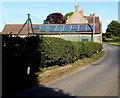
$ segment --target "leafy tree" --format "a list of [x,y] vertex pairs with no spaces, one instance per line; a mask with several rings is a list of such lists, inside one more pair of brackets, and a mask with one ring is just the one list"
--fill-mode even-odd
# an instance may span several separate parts
[[106,37],[111,38],[114,36],[116,37],[120,37],[120,23],[116,21],[112,21],[108,26],[107,30],[106,31],[106,35],[105,33]]
[[53,14],[49,14],[46,19],[45,21],[44,19],[44,24],[60,24],[65,23],[65,21],[62,14],[60,13],[51,13]]
[[65,21],[66,19],[67,21],[68,17],[69,17],[75,12],[70,12],[68,13],[64,16]]

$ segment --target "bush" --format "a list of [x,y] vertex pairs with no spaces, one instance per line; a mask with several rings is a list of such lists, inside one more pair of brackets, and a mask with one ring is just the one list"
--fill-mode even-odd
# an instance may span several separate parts
[[95,51],[100,51],[102,48],[102,44],[93,42],[79,42],[69,41],[65,41],[64,39],[49,37],[40,37],[41,41],[39,44],[40,45],[38,50],[39,50],[41,56],[40,61],[41,68],[42,67],[47,67],[55,65],[60,65],[61,67],[61,65],[73,62],[84,57],[91,57],[93,53],[97,52]]
[[73,51],[71,43],[68,41],[66,41],[63,39],[48,37],[41,37],[40,40],[41,38],[42,42],[41,41],[39,51],[41,55],[40,61],[41,61],[40,63],[43,68],[45,64],[46,65],[49,66],[54,65],[58,65],[65,64],[71,62],[72,62],[73,57],[72,53],[73,55]]

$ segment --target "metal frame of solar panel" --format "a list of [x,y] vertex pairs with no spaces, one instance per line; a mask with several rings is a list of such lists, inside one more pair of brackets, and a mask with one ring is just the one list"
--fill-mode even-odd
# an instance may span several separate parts
[[37,29],[38,28],[40,32],[73,32],[86,31],[93,31],[93,25],[43,25],[39,26],[33,26],[33,29]]

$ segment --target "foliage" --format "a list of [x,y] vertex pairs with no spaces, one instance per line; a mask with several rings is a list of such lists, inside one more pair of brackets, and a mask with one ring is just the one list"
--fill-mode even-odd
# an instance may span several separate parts
[[102,37],[103,42],[104,41],[108,39],[107,38],[104,34]]
[[70,12],[68,13],[64,16],[65,21],[66,19],[67,21],[68,17],[69,17],[75,12]]
[[120,36],[120,23],[116,21],[113,20],[108,26],[106,30],[106,33],[103,34],[103,41],[119,41],[120,39],[119,40]]
[[62,66],[64,64],[70,63],[75,61],[84,57],[91,57],[93,53],[94,53],[98,50],[99,51],[103,48],[102,45],[103,44],[91,42],[78,42],[70,41],[66,41],[63,39],[58,38],[46,37],[40,37],[40,38],[42,41],[42,43],[40,43],[40,47],[39,50],[41,54],[41,58],[40,63],[41,67],[47,67],[55,65],[59,65]]
[[106,44],[115,45],[120,46],[120,43],[118,42],[103,42]]
[[53,14],[49,14],[46,19],[45,21],[44,19],[44,24],[60,24],[65,23],[65,21],[62,14],[60,13],[51,13]]
[[63,39],[48,37],[41,37],[42,43],[40,43],[40,47],[42,48],[39,48],[39,50],[41,54],[41,61],[40,59],[42,67],[44,67],[44,65],[50,66],[54,65],[58,65],[65,64],[65,63],[70,62],[70,59],[72,62],[72,57],[68,56],[73,54],[70,52],[74,51],[72,50],[72,46],[69,41],[66,41]]
[[[120,23],[116,21],[112,21],[108,26],[107,31],[106,29],[106,34],[116,36],[120,36]],[[107,36],[110,37],[112,36]]]

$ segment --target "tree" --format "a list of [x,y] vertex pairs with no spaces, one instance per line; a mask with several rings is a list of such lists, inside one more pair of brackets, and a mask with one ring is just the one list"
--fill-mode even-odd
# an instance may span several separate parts
[[69,17],[75,12],[70,12],[68,13],[64,16],[65,21],[66,19],[67,21],[68,17]]
[[115,36],[116,37],[120,37],[120,23],[116,21],[112,21],[108,26],[106,30],[106,35],[105,33],[106,37],[112,38],[111,37]]
[[65,21],[62,14],[60,13],[51,13],[53,14],[49,14],[46,19],[45,21],[44,19],[44,24],[60,24],[65,23]]

